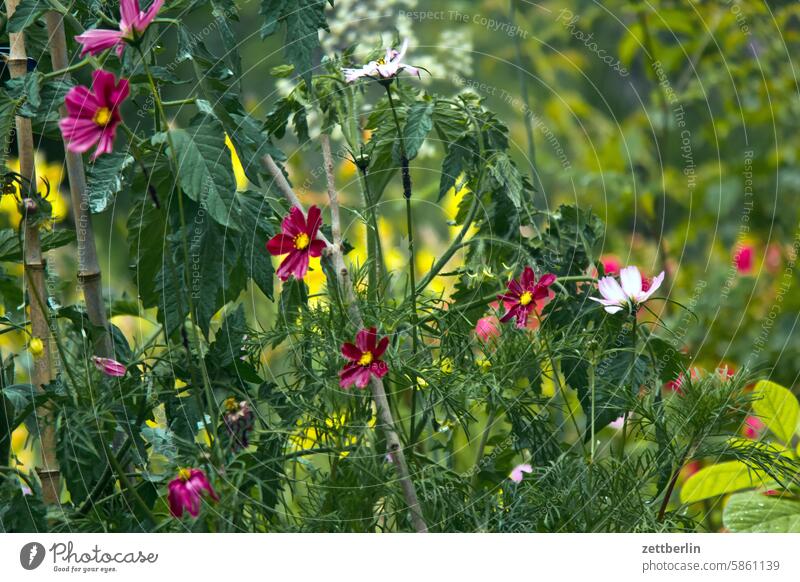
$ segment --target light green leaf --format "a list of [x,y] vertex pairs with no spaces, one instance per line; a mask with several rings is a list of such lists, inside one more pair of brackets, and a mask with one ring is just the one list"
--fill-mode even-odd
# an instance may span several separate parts
[[728,529],[734,532],[765,533],[800,533],[800,502],[773,496],[768,496],[753,491],[732,496],[725,508],[723,514],[723,522]]
[[694,503],[702,500],[743,490],[762,486],[769,479],[766,475],[754,469],[740,461],[729,461],[710,466],[702,469],[689,478],[683,486],[680,495],[682,503]]
[[772,433],[784,443],[789,443],[796,431],[800,406],[797,399],[789,390],[778,384],[763,379],[757,383],[753,392],[755,399],[753,403],[753,410],[763,421]]

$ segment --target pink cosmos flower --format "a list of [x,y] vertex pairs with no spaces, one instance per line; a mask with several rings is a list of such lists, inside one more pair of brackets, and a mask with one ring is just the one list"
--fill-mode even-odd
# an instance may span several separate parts
[[164,3],[164,0],[154,0],[147,11],[141,11],[138,0],[120,0],[120,30],[91,29],[75,37],[76,41],[82,45],[81,56],[88,54],[96,55],[110,48],[116,48],[117,55],[121,57],[124,50],[125,40],[133,40],[142,35],[155,18]]
[[759,418],[755,416],[748,416],[745,420],[742,430],[745,437],[753,440],[757,440],[767,425]]
[[498,317],[493,316],[489,316],[479,319],[476,324],[475,333],[483,342],[489,342],[491,339],[499,337],[500,333]]
[[547,298],[549,293],[549,287],[556,280],[556,276],[550,273],[543,275],[537,282],[532,267],[525,267],[519,281],[513,279],[509,281],[507,293],[498,295],[498,299],[504,302],[507,310],[500,322],[506,322],[515,317],[518,329],[526,327],[529,316],[536,306],[536,302]]
[[627,307],[636,307],[649,299],[662,283],[665,275],[663,271],[650,282],[644,280],[637,266],[628,266],[620,270],[620,277],[621,285],[614,277],[608,276],[602,278],[598,284],[598,290],[603,298],[589,298],[603,305],[606,312],[613,315]]
[[116,377],[121,377],[125,376],[127,370],[125,365],[113,359],[94,356],[92,356],[92,360],[96,368],[107,376]]
[[96,144],[96,149],[92,156],[93,160],[101,155],[112,151],[117,127],[122,120],[118,109],[129,94],[129,85],[126,79],[117,80],[113,74],[100,70],[93,72],[93,79],[91,92],[86,86],[73,87],[66,95],[65,102],[68,116],[60,120],[59,124],[65,141],[69,150],[76,153],[84,153]]
[[[665,383],[664,388],[665,388],[681,396],[684,396],[683,388],[686,381],[686,375],[681,371],[676,378]],[[690,375],[692,381],[699,379],[701,377],[702,373],[700,369],[696,367],[691,367],[689,371]]]
[[615,275],[619,273],[622,266],[620,259],[614,255],[604,255],[599,258],[604,268],[604,274],[608,276]]
[[533,469],[531,465],[527,463],[522,463],[524,464],[517,465],[510,473],[509,477],[513,482],[518,483],[522,482],[525,473],[529,474],[532,473]]
[[282,232],[268,241],[266,246],[269,253],[275,256],[288,254],[281,264],[277,272],[278,277],[284,282],[292,275],[299,280],[304,278],[308,269],[310,257],[319,257],[325,247],[325,242],[316,238],[322,224],[321,211],[315,206],[311,206],[308,211],[308,216],[304,217],[302,210],[294,206],[282,221]]
[[747,275],[752,271],[754,263],[754,249],[752,245],[745,243],[744,242],[736,251],[734,255],[734,262],[737,270],[740,275]]
[[765,257],[765,264],[767,271],[773,275],[777,273],[781,266],[782,260],[782,251],[781,246],[777,243],[772,243],[767,246]]
[[375,327],[359,330],[356,339],[356,344],[346,343],[342,345],[341,352],[344,357],[350,360],[339,373],[341,388],[346,389],[355,384],[360,389],[365,388],[373,375],[377,378],[381,378],[387,374],[388,366],[380,359],[386,350],[389,343],[389,338],[385,337],[378,341]]
[[185,508],[193,517],[198,517],[200,504],[204,492],[215,501],[219,501],[219,498],[202,470],[191,468],[183,468],[178,471],[177,477],[168,484],[168,501],[171,514],[178,518],[182,517]]
[[398,75],[401,71],[406,71],[411,74],[420,77],[420,69],[401,62],[407,52],[408,44],[408,39],[405,39],[399,51],[393,48],[387,49],[385,57],[368,63],[360,68],[346,68],[342,69],[347,83],[351,83],[360,78],[367,77],[378,79],[386,79],[393,78]]

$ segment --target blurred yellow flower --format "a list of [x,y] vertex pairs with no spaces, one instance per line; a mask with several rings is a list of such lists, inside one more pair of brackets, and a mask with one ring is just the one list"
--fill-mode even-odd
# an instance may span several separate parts
[[33,358],[39,358],[44,352],[44,344],[42,340],[37,337],[33,337],[30,341],[28,346],[28,350]]
[[475,360],[476,366],[480,369],[482,373],[487,373],[492,366],[491,361],[484,357],[480,357]]
[[454,372],[454,367],[452,359],[448,357],[444,357],[440,362],[440,370],[445,374],[450,374]]
[[[46,193],[45,180],[50,184],[50,193],[47,199],[52,206],[52,216],[54,222],[61,222],[67,217],[69,210],[68,200],[59,191],[64,178],[63,164],[59,162],[48,162],[43,154],[37,152],[35,156],[35,166],[40,193]],[[17,206],[17,201],[11,195],[0,198],[0,213],[7,215],[11,223],[16,224],[22,219]],[[20,172],[19,160],[15,158],[10,158],[6,164],[11,171]],[[18,187],[15,195],[20,196]]]
[[227,133],[225,136],[225,142],[231,153],[233,170],[235,175],[238,191],[246,190],[248,186],[249,182],[245,174],[243,166],[236,150]]

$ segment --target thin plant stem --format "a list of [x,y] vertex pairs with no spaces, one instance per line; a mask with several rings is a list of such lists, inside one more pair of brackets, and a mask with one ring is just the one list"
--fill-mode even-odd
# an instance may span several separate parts
[[412,185],[410,175],[409,164],[403,131],[397,114],[396,107],[391,90],[391,83],[384,83],[390,107],[398,135],[401,158],[401,167],[403,187],[403,192],[405,200],[409,258],[408,268],[409,272],[409,298],[411,306],[412,344],[413,353],[416,354],[418,350],[418,334],[417,293],[415,267],[415,257],[413,215],[411,204],[412,192]]
[[[400,440],[382,379],[373,376],[370,381],[375,406],[380,427],[386,440],[387,453],[396,469],[403,496],[409,510],[414,529],[418,532],[427,532],[428,528],[421,511],[421,507]],[[363,327],[363,320],[355,296],[353,285],[341,251],[341,241],[329,242],[321,233],[319,238],[328,244],[326,251],[330,256],[335,268],[339,284],[349,304],[349,314],[356,327]],[[273,176],[274,182],[289,202],[302,210],[303,206],[274,160],[269,154],[263,157],[264,165]],[[331,205],[338,205],[335,184],[328,182],[328,188]],[[338,226],[335,232],[342,232]],[[338,216],[338,212],[331,215]]]
[[[195,319],[196,314],[191,292],[186,294],[189,310],[189,316],[198,353],[198,358],[206,399],[206,407],[209,419],[203,419],[207,432],[213,437],[212,450],[218,461],[222,458],[218,433],[216,423],[211,420],[215,417],[217,412],[213,407],[215,401],[209,376],[205,363],[201,340]],[[167,126],[165,131],[169,152],[169,158],[174,171],[178,202],[181,231],[181,240],[184,262],[187,267],[190,263],[190,258],[187,237],[183,195],[178,176],[180,169],[177,159],[174,144],[170,130]],[[144,52],[139,47],[139,52],[143,68],[147,77],[161,122],[166,124],[166,116],[159,92],[147,62]]]

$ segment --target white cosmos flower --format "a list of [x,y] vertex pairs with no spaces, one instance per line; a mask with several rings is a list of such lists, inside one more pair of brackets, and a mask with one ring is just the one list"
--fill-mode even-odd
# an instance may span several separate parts
[[371,61],[362,67],[357,69],[349,68],[342,69],[347,83],[351,83],[360,78],[365,77],[369,77],[379,79],[384,79],[393,78],[402,71],[406,71],[409,73],[420,77],[420,70],[416,67],[403,63],[402,60],[407,52],[408,44],[408,39],[405,39],[399,51],[393,48],[387,49],[385,57],[378,60]]
[[648,300],[661,285],[666,274],[662,271],[658,276],[654,278],[648,289],[644,291],[642,276],[637,266],[629,266],[620,270],[620,283],[612,276],[603,277],[598,283],[598,290],[603,298],[589,298],[603,305],[606,312],[613,314],[618,312],[629,306],[637,306]]

